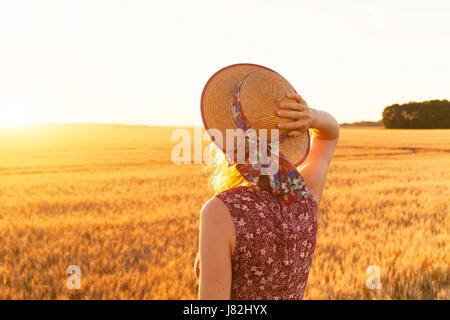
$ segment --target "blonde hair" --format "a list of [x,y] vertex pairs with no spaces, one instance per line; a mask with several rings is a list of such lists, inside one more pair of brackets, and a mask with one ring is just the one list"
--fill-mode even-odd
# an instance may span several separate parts
[[[212,142],[208,145],[210,154],[210,161],[205,169],[206,170],[211,172],[208,181],[216,195],[226,190],[241,186],[253,186],[250,182],[244,178],[236,168],[236,164],[229,166],[228,162],[224,153]],[[268,178],[265,176],[261,176],[257,187],[264,189],[272,193],[268,184]],[[297,170],[301,171],[306,164],[304,163],[297,167]]]
[[241,186],[249,186],[252,184],[244,178],[236,168],[236,164],[229,165],[225,155],[212,141],[209,146],[210,150],[210,156],[211,162],[207,165],[206,170],[211,171],[208,181],[214,190],[215,193],[218,194],[226,190]]

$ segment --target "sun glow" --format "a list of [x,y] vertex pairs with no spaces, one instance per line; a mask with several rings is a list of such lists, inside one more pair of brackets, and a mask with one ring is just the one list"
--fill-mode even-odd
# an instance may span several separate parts
[[30,110],[25,108],[13,107],[0,107],[0,128],[23,128],[27,127],[31,125],[31,116]]

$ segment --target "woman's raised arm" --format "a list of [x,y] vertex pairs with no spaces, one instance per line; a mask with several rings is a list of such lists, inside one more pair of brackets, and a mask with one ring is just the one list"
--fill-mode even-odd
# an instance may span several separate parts
[[288,95],[287,98],[295,100],[295,102],[291,101],[282,102],[280,105],[281,110],[278,111],[278,116],[292,119],[294,121],[279,123],[278,127],[282,129],[289,129],[289,135],[294,136],[299,134],[301,130],[312,129],[312,136],[309,154],[306,160],[301,166],[300,170],[311,192],[315,197],[318,204],[320,204],[327,174],[328,168],[338,142],[339,136],[339,124],[336,119],[327,112],[310,108],[304,100],[297,94],[293,95]]

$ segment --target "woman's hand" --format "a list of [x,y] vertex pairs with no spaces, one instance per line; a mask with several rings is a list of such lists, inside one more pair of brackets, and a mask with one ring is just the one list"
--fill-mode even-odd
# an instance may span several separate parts
[[289,118],[293,121],[285,122],[281,122],[278,124],[278,128],[283,129],[288,129],[288,136],[298,136],[305,130],[311,127],[314,119],[314,109],[308,107],[307,103],[300,95],[296,94],[289,94],[285,97],[296,101],[284,101],[280,103],[280,110],[277,111],[277,115],[280,117]]

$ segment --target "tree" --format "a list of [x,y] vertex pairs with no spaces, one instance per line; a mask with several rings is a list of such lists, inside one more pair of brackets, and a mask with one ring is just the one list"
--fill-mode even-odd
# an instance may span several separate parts
[[382,113],[383,117],[381,121],[385,128],[425,129],[450,128],[450,101],[446,100],[431,100],[420,102],[409,102],[405,104],[394,104],[385,108]]

